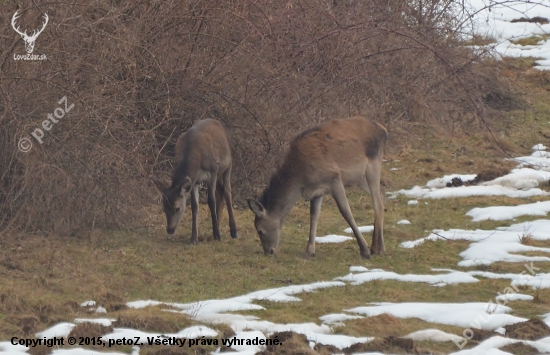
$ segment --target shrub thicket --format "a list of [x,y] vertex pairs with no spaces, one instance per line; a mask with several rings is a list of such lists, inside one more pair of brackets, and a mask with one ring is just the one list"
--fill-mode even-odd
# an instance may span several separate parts
[[[9,226],[28,231],[52,231],[127,223],[158,196],[149,177],[170,171],[176,138],[197,120],[210,117],[222,120],[232,133],[234,142],[233,182],[236,201],[251,194],[268,179],[289,141],[301,130],[331,118],[362,114],[380,121],[390,128],[409,122],[426,121],[450,127],[476,123],[487,104],[508,100],[508,90],[476,53],[460,44],[460,20],[451,11],[462,2],[446,0],[409,1],[393,0],[181,0],[97,0],[79,2],[63,1],[49,2],[4,2],[0,10],[4,30],[0,40],[0,137],[0,229]],[[21,29],[39,28],[46,12],[50,21],[38,38],[33,54],[46,54],[47,61],[14,60],[14,55],[25,54],[23,41],[8,25],[17,8],[22,16],[16,20]],[[65,95],[74,108],[45,132],[42,145],[29,135],[59,106],[58,101]],[[35,146],[26,154],[18,150],[19,139],[29,137]]]

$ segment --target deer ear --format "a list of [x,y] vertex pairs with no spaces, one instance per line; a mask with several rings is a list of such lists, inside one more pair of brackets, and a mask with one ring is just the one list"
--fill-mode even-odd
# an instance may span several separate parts
[[158,190],[162,192],[168,188],[169,186],[169,184],[159,179],[155,178],[151,178],[151,179]]
[[188,177],[186,177],[185,180],[184,180],[179,194],[183,197],[185,193],[186,193],[190,192],[192,185],[191,179]]
[[258,217],[263,217],[265,214],[265,209],[261,203],[253,199],[248,199],[247,201],[250,209],[251,209],[254,214]]

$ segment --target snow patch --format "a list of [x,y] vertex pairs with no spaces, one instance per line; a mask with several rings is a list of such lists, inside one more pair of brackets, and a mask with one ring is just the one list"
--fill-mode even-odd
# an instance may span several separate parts
[[422,330],[414,332],[403,337],[408,338],[417,341],[429,341],[440,342],[455,341],[460,342],[465,339],[460,336],[453,334],[447,333],[437,329],[425,329],[427,330]]
[[332,234],[322,237],[316,237],[315,239],[316,243],[340,243],[348,241],[353,239],[352,237],[337,235]]
[[550,253],[550,248],[537,247],[522,244],[520,240],[522,235],[529,234],[532,239],[537,240],[550,240],[550,234],[546,231],[550,230],[550,220],[538,220],[534,221],[515,224],[508,227],[499,227],[495,230],[473,230],[451,229],[447,231],[439,230],[435,230],[427,237],[413,241],[409,241],[401,243],[401,247],[406,248],[413,248],[427,241],[444,240],[463,240],[475,242],[466,250],[459,254],[464,260],[458,263],[459,266],[469,267],[482,264],[487,265],[498,261],[513,262],[523,262],[550,261],[550,256],[528,256],[513,253],[533,252]]
[[348,312],[362,314],[368,317],[380,315],[384,313],[390,314],[399,318],[418,318],[430,323],[445,324],[461,327],[466,329],[472,327],[472,323],[478,328],[486,330],[493,330],[508,325],[525,321],[528,319],[513,316],[508,314],[512,309],[508,307],[494,304],[490,307],[485,303],[481,302],[465,303],[412,303],[375,303],[371,306],[360,307],[344,310]]
[[[370,225],[368,226],[359,226],[358,228],[361,233],[366,233],[371,232],[374,230],[374,226]],[[352,229],[351,228],[347,228],[343,231],[346,233],[353,233]]]

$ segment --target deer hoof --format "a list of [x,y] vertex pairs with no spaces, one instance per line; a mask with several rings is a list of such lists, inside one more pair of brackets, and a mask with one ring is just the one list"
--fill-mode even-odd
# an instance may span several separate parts
[[370,259],[370,254],[368,252],[366,253],[361,252],[361,255],[363,259],[368,259],[366,260]]
[[231,237],[234,239],[236,239],[238,237],[237,232],[238,231],[232,231],[231,233]]
[[306,251],[304,255],[304,258],[308,260],[310,260],[314,258],[315,257],[315,253],[314,252],[312,253]]

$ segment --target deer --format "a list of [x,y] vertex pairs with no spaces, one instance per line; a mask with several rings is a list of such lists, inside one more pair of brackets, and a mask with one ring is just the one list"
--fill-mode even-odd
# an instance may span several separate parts
[[45,28],[48,22],[49,18],[47,14],[44,15],[45,22],[40,30],[34,30],[31,36],[27,35],[27,32],[21,32],[18,27],[15,23],[18,17],[18,10],[12,17],[11,23],[13,28],[22,38],[25,44],[25,48],[28,54],[32,54],[35,45],[35,41]]
[[232,238],[237,238],[237,229],[233,211],[230,179],[232,167],[232,158],[230,144],[231,139],[229,131],[218,121],[214,119],[205,119],[197,122],[189,129],[180,135],[175,145],[175,166],[172,173],[171,184],[166,183],[158,179],[152,179],[162,195],[162,204],[167,222],[166,232],[170,235],[174,233],[184,214],[188,195],[191,197],[192,225],[191,244],[198,244],[198,225],[199,187],[204,181],[207,186],[207,200],[211,215],[214,240],[221,240],[220,233],[220,218],[222,213],[224,199],[227,206],[229,217],[230,234]]
[[[336,119],[302,132],[291,142],[289,150],[280,168],[273,174],[269,183],[259,200],[247,199],[249,208],[255,215],[254,224],[265,254],[275,254],[281,238],[281,230],[286,217],[300,197],[310,201],[310,223],[309,238],[304,257],[309,260],[315,256],[315,237],[323,196],[329,194],[333,197],[341,214],[350,226],[359,246],[361,256],[368,260],[371,254],[385,255],[383,233],[385,190],[380,180],[382,170],[383,154],[388,134],[387,129],[380,124],[362,116],[355,116],[345,119]],[[375,214],[372,244],[370,249],[358,228],[351,211],[346,195],[345,188],[354,186],[358,187],[371,195]]]

